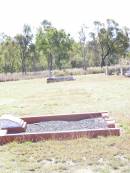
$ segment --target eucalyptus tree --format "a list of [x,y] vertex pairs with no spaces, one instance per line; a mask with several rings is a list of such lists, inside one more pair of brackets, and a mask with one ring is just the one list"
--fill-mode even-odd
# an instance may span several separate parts
[[30,26],[26,24],[26,25],[23,26],[23,33],[21,34],[16,35],[15,38],[16,43],[19,45],[20,52],[21,62],[21,68],[23,73],[26,73],[27,71],[27,63],[29,56],[29,52],[30,46],[32,42],[33,35],[31,31],[31,27]]
[[104,24],[101,23],[97,21],[95,21],[94,24],[96,28],[97,32],[96,34],[97,36],[97,40],[100,48],[101,58],[101,67],[106,66],[104,65],[108,65],[108,60],[110,56],[110,55],[112,52],[112,48],[113,48],[111,40],[112,33],[110,33],[110,29],[108,32],[108,28],[105,28]]
[[71,39],[69,34],[66,34],[64,30],[56,30],[54,33],[53,41],[54,47],[54,52],[55,64],[57,68],[62,69],[63,65],[67,63],[68,61],[69,63],[69,55],[71,54],[69,54],[72,49],[73,40]]
[[47,61],[49,73],[49,76],[51,76],[53,65],[53,59],[54,49],[52,40],[53,34],[55,30],[51,25],[52,24],[48,25],[48,21],[43,21],[42,24],[42,26],[40,26],[36,34],[36,49],[43,54],[43,58],[45,56]]
[[36,71],[37,69],[37,64],[39,61],[38,52],[37,54],[36,46],[33,42],[30,46],[29,51],[29,58],[28,63],[29,61],[28,66],[29,66],[31,71]]
[[50,74],[49,74],[51,77],[51,72],[54,67],[55,66],[61,69],[64,62],[65,61],[69,59],[69,51],[71,48],[71,39],[69,34],[66,34],[64,30],[58,30],[51,25],[51,23],[46,20],[45,19],[42,23],[42,25],[38,30],[37,34],[36,35],[36,46],[38,50],[43,52],[43,55],[45,55],[48,63],[48,67]]
[[97,40],[96,35],[94,32],[90,32],[89,35],[90,35],[90,39],[88,43],[88,54],[91,54],[91,57],[89,59],[89,65],[92,66],[100,66],[100,50],[99,45]]
[[82,56],[81,46],[79,42],[77,42],[74,40],[72,40],[72,44],[71,49],[69,55],[70,59],[69,57],[70,64],[72,68],[80,67],[81,68],[83,63]]
[[88,33],[87,28],[88,30],[87,26],[83,25],[81,28],[80,32],[79,33],[79,37],[81,48],[82,55],[83,59],[83,69],[86,70],[87,68],[87,39]]
[[[129,45],[129,40],[128,35],[124,33],[117,23],[113,20],[111,19],[107,19],[107,23],[106,25],[96,21],[97,22],[94,22],[95,27],[97,32],[95,33],[97,38],[97,41],[99,46],[101,59],[101,64],[100,62],[101,67],[110,65],[113,61],[114,63],[114,57],[118,57],[116,56],[120,54],[120,55],[125,53]],[[107,71],[106,72],[107,74]]]
[[117,42],[114,46],[115,52],[118,56],[118,60],[120,61],[118,61],[120,65],[120,74],[123,75],[123,72],[122,63],[125,59],[127,57],[129,45],[129,40],[130,42],[129,36],[129,32],[130,32],[129,28],[124,27],[121,31],[120,29],[117,36]]
[[0,47],[0,61],[1,71],[6,73],[8,72],[12,72],[10,73],[17,71],[19,71],[19,67],[20,65],[19,61],[20,59],[18,45],[14,42],[13,38],[9,37],[10,36],[6,36],[6,38],[3,38],[5,39],[1,42]]

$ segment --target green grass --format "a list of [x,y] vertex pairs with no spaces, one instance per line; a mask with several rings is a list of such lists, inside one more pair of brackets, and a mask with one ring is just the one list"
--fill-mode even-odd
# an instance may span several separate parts
[[39,79],[18,81],[12,82],[0,83],[0,115],[7,113],[12,113],[20,117],[29,115],[54,114],[84,112],[107,111],[109,112],[111,117],[114,118],[122,129],[122,135],[119,137],[109,137],[105,138],[101,137],[94,139],[90,139],[84,138],[75,140],[63,141],[44,141],[35,143],[27,142],[19,144],[15,143],[11,143],[0,147],[0,173],[27,173],[31,172],[40,173],[81,173],[90,172],[109,173],[113,172],[118,173],[130,173],[130,78],[128,78],[113,76],[105,77],[102,73],[97,75],[76,76],[76,81],[46,84],[46,79]]

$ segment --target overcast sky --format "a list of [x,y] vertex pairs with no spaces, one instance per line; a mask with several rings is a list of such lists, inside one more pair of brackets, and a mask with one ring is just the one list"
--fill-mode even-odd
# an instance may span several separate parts
[[22,32],[22,28],[24,24],[30,24],[34,31],[36,29],[44,19],[50,20],[52,24],[59,29],[65,29],[65,31],[70,33],[72,36],[77,37],[78,33],[82,24],[91,25],[93,21],[98,20],[102,22],[109,18],[112,18],[122,26],[126,26],[130,27],[130,0],[0,0],[0,33],[3,32],[8,35],[14,36],[16,34]]

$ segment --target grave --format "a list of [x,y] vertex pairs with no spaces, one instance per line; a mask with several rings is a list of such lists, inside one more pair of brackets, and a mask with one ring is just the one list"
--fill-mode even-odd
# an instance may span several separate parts
[[30,116],[22,118],[18,118],[11,115],[5,115],[0,118],[0,144],[3,144],[14,141],[21,142],[28,141],[32,141],[34,142],[42,140],[55,140],[76,139],[74,138],[85,137],[92,138],[100,136],[119,136],[120,134],[120,130],[117,126],[114,120],[110,118],[107,112],[94,112],[92,113],[80,113],[60,115],[48,115],[36,116],[30,117]]
[[60,76],[58,77],[51,77],[47,78],[47,83],[58,82],[67,81],[71,81],[75,80],[73,76]]

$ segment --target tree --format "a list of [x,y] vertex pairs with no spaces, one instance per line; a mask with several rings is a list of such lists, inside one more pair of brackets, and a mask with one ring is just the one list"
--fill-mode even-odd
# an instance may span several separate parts
[[33,42],[30,46],[29,53],[29,64],[31,67],[30,66],[31,70],[32,71],[36,71],[37,70],[36,66],[38,61],[39,61],[38,55],[35,44]]
[[[38,31],[36,35],[36,46],[39,52],[42,52],[44,54],[43,57],[44,57],[45,54],[47,60],[49,73],[49,76],[53,75],[51,74],[52,70],[53,66],[52,68],[53,62],[52,63],[53,59],[53,52],[54,50],[52,42],[52,38],[54,30],[52,27],[46,27],[46,23],[45,26],[43,24],[43,27],[40,27],[38,30]],[[44,24],[44,22],[42,23]]]
[[57,30],[56,28],[52,27],[51,23],[45,20],[42,24],[43,26],[39,28],[39,29],[36,35],[36,46],[38,50],[43,52],[43,53],[46,57],[48,63],[48,67],[50,74],[49,74],[51,77],[51,72],[54,66],[58,67],[60,70],[62,67],[63,62],[69,58],[69,51],[71,48],[71,42],[70,35],[65,33],[65,31],[63,30]]
[[125,28],[127,27],[123,28],[124,29],[120,30],[117,36],[117,44],[114,45],[115,52],[118,56],[120,67],[120,74],[123,75],[122,61],[125,59],[127,54],[128,54],[129,42],[129,28]]
[[3,38],[5,39],[1,42],[0,49],[0,57],[1,71],[5,72],[5,73],[9,72],[13,73],[11,72],[19,71],[19,53],[18,46],[11,37],[7,36],[5,37],[7,38]]
[[[88,43],[88,52],[89,56],[87,57],[89,57],[88,62],[89,60],[89,65],[92,66],[99,66],[100,64],[100,50],[98,42],[96,38],[96,36],[94,32],[90,32],[89,35],[90,33],[90,39],[91,39]],[[91,57],[90,55],[91,53]]]
[[68,60],[69,62],[69,51],[71,50],[72,46],[72,44],[73,40],[71,39],[69,34],[66,34],[64,30],[56,30],[54,33],[53,41],[54,51],[55,64],[57,68],[62,69],[63,64],[65,64]]
[[28,25],[24,25],[23,30],[23,34],[20,34],[16,35],[15,39],[17,44],[19,45],[20,53],[21,60],[21,64],[22,72],[25,73],[26,73],[27,69],[27,62],[29,55],[29,51],[33,36],[31,30],[30,26]]
[[79,33],[79,38],[81,46],[83,61],[83,69],[86,70],[87,68],[87,28],[84,24],[81,28],[80,32]]
[[[118,53],[116,52],[120,52],[120,54],[124,54],[124,53],[128,47],[129,43],[128,42],[128,37],[123,33],[121,28],[119,28],[119,25],[113,20],[108,18],[106,28],[105,25],[100,23],[101,22],[94,22],[94,23],[96,27],[97,32],[96,33],[97,37],[97,41],[99,45],[100,49],[101,59],[101,67],[105,66],[105,64],[107,68],[109,66],[114,59],[113,59]],[[108,72],[106,67],[106,69],[106,75]]]
[[72,40],[72,44],[71,49],[69,55],[70,59],[69,57],[71,67],[74,68],[78,67],[82,67],[83,62],[81,61],[83,61],[82,58],[81,46],[79,42],[77,42],[74,40]]
[[51,22],[50,22],[47,20],[43,20],[41,23],[41,24],[45,30],[51,28],[52,26]]

